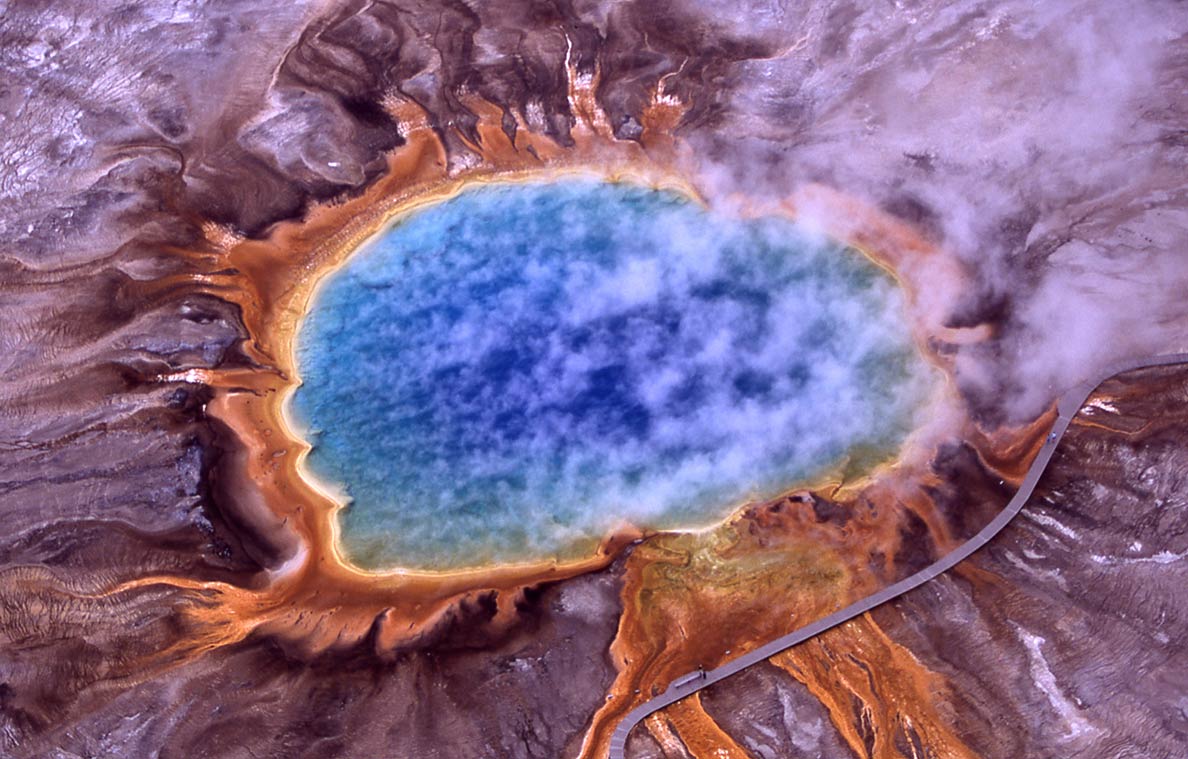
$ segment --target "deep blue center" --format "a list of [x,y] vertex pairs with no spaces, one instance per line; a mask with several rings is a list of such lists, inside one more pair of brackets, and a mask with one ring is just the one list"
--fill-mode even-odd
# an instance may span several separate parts
[[712,213],[672,193],[590,181],[486,186],[407,216],[363,249],[322,284],[298,338],[298,363],[303,382],[291,406],[314,446],[308,464],[315,476],[341,488],[352,501],[340,517],[342,548],[359,566],[445,568],[579,555],[622,520],[649,527],[696,526],[720,517],[746,499],[771,495],[835,465],[856,447],[889,451],[901,440],[934,379],[910,344],[897,285],[861,255],[809,234],[786,218],[748,220]]

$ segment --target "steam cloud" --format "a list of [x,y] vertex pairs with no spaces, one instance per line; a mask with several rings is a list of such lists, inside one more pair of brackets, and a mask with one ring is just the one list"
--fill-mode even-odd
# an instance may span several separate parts
[[861,6],[790,2],[697,5],[690,21],[770,51],[770,58],[738,62],[725,77],[727,95],[692,138],[698,149],[692,168],[716,194],[782,194],[808,181],[821,181],[872,201],[931,231],[937,242],[963,259],[975,277],[974,289],[939,299],[953,325],[995,324],[998,334],[989,344],[964,348],[958,358],[962,390],[989,417],[1004,421],[1031,418],[1063,390],[1119,359],[1188,348],[1188,217],[1184,90],[1188,13],[1177,3],[958,3],[900,2]]

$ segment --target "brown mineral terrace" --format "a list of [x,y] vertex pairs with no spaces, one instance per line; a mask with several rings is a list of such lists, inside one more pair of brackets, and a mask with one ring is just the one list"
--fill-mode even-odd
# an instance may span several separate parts
[[[333,0],[329,2],[107,3],[8,3],[0,30],[0,513],[0,754],[7,756],[483,757],[489,759],[604,757],[620,720],[700,665],[709,671],[924,570],[985,528],[1013,497],[1059,416],[1054,397],[1114,360],[1187,350],[1188,12],[1173,0],[915,0],[909,3],[830,2]],[[482,576],[358,572],[335,554],[331,500],[300,474],[302,447],[283,423],[283,398],[295,382],[288,340],[315,282],[397,213],[471,183],[580,170],[678,190],[739,214],[790,213],[884,261],[910,294],[908,327],[957,387],[891,463],[848,465],[809,487],[741,508],[720,524],[594,548],[584,566],[509,567]],[[1187,370],[1166,366],[1110,380],[1074,420],[1024,511],[987,546],[929,583],[649,716],[627,745],[641,756],[1096,757],[1124,754],[1181,759],[1188,732],[1182,704],[1188,666],[1188,511],[1185,507]]]
[[[521,126],[511,138],[500,125],[498,109],[476,98],[467,106],[480,116],[470,147],[482,160],[462,171],[449,171],[445,146],[414,103],[389,99],[384,105],[401,125],[406,142],[388,156],[388,173],[360,196],[319,205],[299,221],[281,224],[262,240],[246,240],[208,223],[205,248],[170,251],[191,261],[197,273],[164,286],[192,287],[238,305],[249,336],[243,347],[248,364],[160,376],[160,382],[200,382],[215,391],[205,411],[218,422],[224,455],[212,479],[241,526],[279,560],[251,587],[164,577],[138,578],[120,589],[165,583],[202,593],[210,602],[187,611],[193,622],[227,644],[255,634],[275,636],[306,657],[327,649],[346,650],[370,636],[380,656],[428,644],[457,624],[482,626],[495,634],[513,624],[524,589],[603,568],[644,533],[630,524],[606,538],[588,558],[455,571],[365,571],[350,564],[339,551],[335,513],[342,506],[303,467],[309,448],[285,417],[286,400],[298,382],[292,342],[318,282],[400,215],[450,197],[475,182],[545,180],[577,172],[674,190],[698,200],[703,194],[680,176],[680,146],[665,135],[681,111],[679,103],[656,95],[639,142],[615,141],[592,97],[594,84],[571,72],[571,102],[578,119],[574,146],[565,149]],[[814,185],[771,203],[737,202],[743,215],[776,213],[820,219],[826,233],[859,249],[895,276],[908,293],[909,324],[922,356],[945,372],[951,370],[938,346],[985,338],[983,330],[949,330],[918,296],[917,278],[926,267],[930,283],[961,289],[962,269],[908,226],[824,186]],[[868,482],[914,476],[940,438],[970,425],[948,384],[933,401],[933,421],[913,436],[896,459],[868,472],[833,473],[827,479],[836,494],[861,492]],[[938,519],[923,514],[933,533],[944,534]]]
[[975,535],[925,568],[842,609],[760,646],[711,670],[700,669],[674,679],[662,694],[639,705],[626,714],[615,729],[609,744],[609,759],[626,759],[627,739],[633,728],[656,711],[696,697],[697,692],[859,616],[920,586],[954,567],[992,540],[1022,509],[1032,494],[1070,424],[1092,392],[1110,378],[1132,370],[1188,363],[1188,353],[1162,355],[1117,363],[1098,376],[1064,392],[1057,402],[1057,415],[1046,438],[1014,495],[1004,509]]

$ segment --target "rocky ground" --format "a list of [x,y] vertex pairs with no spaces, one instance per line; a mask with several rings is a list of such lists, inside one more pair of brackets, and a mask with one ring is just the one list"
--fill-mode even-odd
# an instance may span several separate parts
[[[197,285],[194,259],[176,251],[206,251],[205,272],[219,268],[216,241],[259,238],[321,203],[360,195],[389,169],[385,155],[408,137],[390,102],[418,104],[459,172],[475,162],[476,96],[497,107],[505,133],[528,129],[567,149],[575,123],[572,78],[588,77],[616,140],[637,140],[656,102],[680,103],[681,168],[716,202],[778,195],[821,182],[912,224],[968,268],[969,282],[925,290],[923,301],[951,326],[982,330],[985,339],[949,347],[962,397],[986,429],[1033,420],[1060,391],[1116,359],[1188,349],[1188,190],[1188,11],[1178,2],[690,2],[240,2],[223,3],[0,3],[0,718],[0,753],[15,756],[575,756],[617,673],[609,651],[621,615],[624,559],[603,571],[531,591],[522,601],[522,623],[493,641],[446,635],[439,648],[380,662],[361,650],[310,662],[263,635],[220,646],[182,611],[210,602],[199,583],[253,587],[282,557],[222,500],[220,474],[236,443],[206,413],[213,390],[190,372],[254,366],[238,301]],[[1183,598],[1184,371],[1141,372],[1105,387],[1068,437],[1033,501],[1000,538],[961,569],[839,631],[712,688],[696,707],[665,714],[632,739],[635,755],[842,756],[1179,756],[1186,742]],[[960,481],[951,481],[946,514],[959,524]],[[190,578],[192,586],[136,581],[157,576]]]

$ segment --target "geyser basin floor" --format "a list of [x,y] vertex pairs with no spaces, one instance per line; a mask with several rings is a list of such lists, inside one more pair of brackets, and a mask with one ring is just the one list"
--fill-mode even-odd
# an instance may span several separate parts
[[939,379],[912,346],[898,285],[863,255],[809,234],[786,218],[747,220],[715,214],[673,193],[591,181],[483,186],[404,218],[322,283],[297,339],[297,359],[302,381],[290,408],[314,446],[307,463],[314,475],[350,496],[350,506],[340,513],[340,543],[349,560],[364,568],[445,568],[581,556],[622,521],[649,528],[696,527],[720,518],[745,500],[776,494],[856,454],[872,461],[895,450]]

